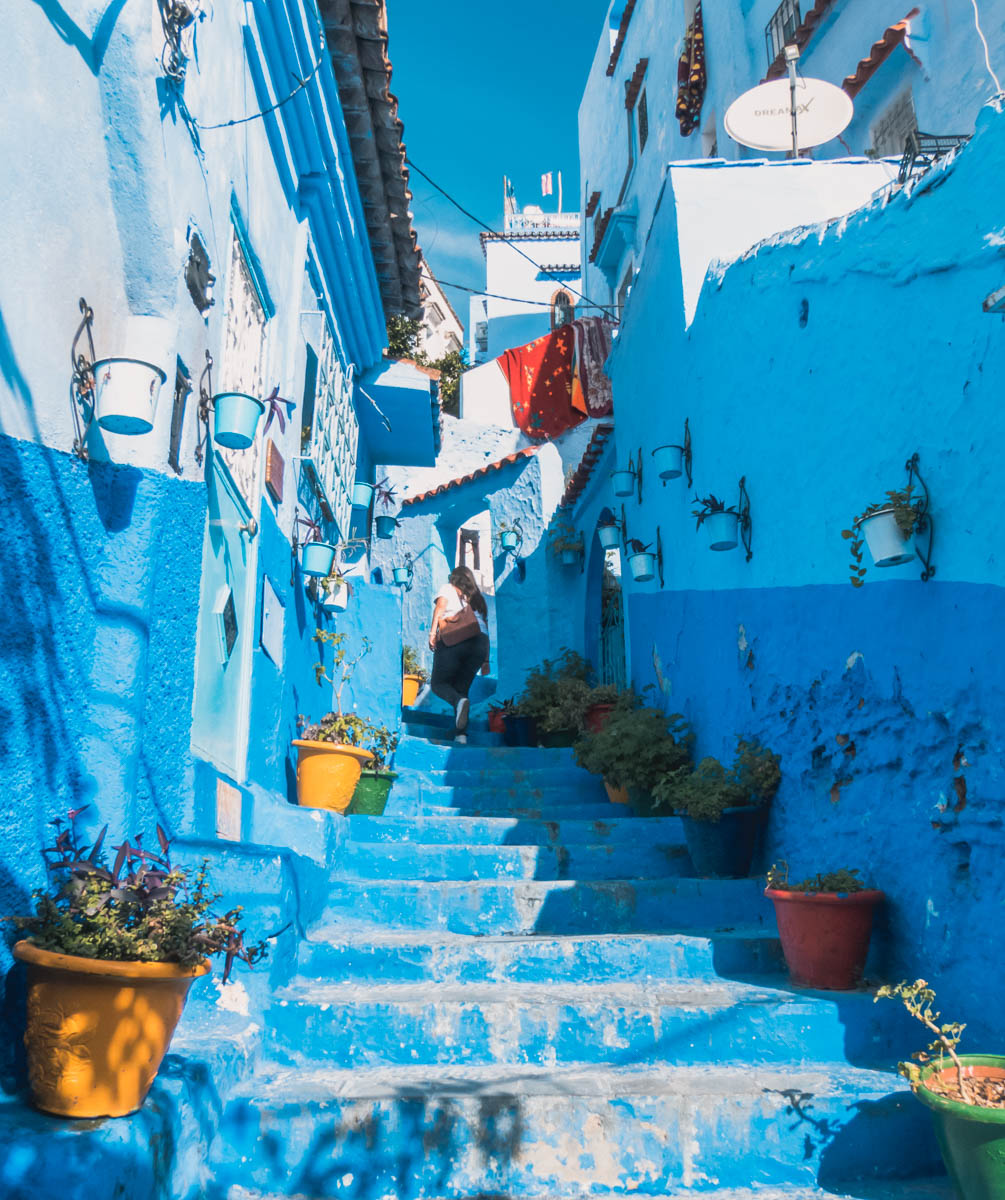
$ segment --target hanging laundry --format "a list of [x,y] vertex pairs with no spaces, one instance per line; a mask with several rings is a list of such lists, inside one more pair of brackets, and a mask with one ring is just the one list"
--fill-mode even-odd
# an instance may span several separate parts
[[698,125],[705,93],[707,81],[701,0],[697,0],[693,21],[688,28],[682,53],[678,65],[678,91],[675,112],[683,136],[689,136]]
[[591,417],[601,417],[609,415],[613,409],[611,382],[604,370],[604,364],[611,351],[613,324],[601,318],[592,317],[579,319],[571,323],[575,333],[572,372],[572,406],[578,411]]
[[497,360],[510,386],[511,409],[515,423],[528,437],[540,439],[554,437],[585,420],[584,413],[575,410],[572,405],[572,364],[575,333],[573,324],[568,324],[521,347],[508,350]]

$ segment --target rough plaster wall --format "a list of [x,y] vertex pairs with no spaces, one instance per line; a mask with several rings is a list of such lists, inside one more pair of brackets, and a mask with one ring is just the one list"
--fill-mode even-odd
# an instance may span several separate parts
[[[796,874],[858,865],[891,897],[881,927],[879,966],[892,975],[925,975],[939,988],[944,1010],[969,1023],[971,1047],[1000,1038],[1000,1024],[982,998],[1005,984],[989,941],[1005,895],[993,864],[1001,853],[1003,698],[993,638],[1005,609],[996,512],[1003,478],[997,449],[1005,432],[998,387],[1005,361],[1000,319],[982,314],[981,301],[1003,278],[1001,219],[986,183],[1005,167],[1005,119],[986,110],[980,135],[950,171],[934,171],[925,186],[820,232],[779,240],[707,284],[692,329],[670,339],[659,328],[660,297],[677,265],[652,256],[636,290],[614,367],[620,441],[652,445],[691,418],[696,492],[736,501],[738,477],[746,475],[752,505],[754,557],[748,565],[740,551],[712,554],[694,527],[682,482],[645,486],[643,504],[628,503],[629,532],[648,537],[660,525],[667,562],[666,587],[628,584],[634,681],[662,685],[668,710],[681,710],[696,724],[699,754],[726,754],[736,734],[756,734],[782,754],[784,775],[761,864],[784,856]],[[905,461],[916,450],[932,496],[937,576],[924,585],[918,564],[870,572],[861,590],[848,584],[848,548],[840,533],[865,505],[906,482]],[[671,398],[655,429],[651,409],[637,402],[660,383]]]

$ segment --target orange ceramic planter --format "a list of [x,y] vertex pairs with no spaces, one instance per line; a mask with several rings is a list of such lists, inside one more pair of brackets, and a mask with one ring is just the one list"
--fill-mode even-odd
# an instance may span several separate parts
[[14,956],[27,964],[28,982],[26,1044],[30,1087],[34,1104],[47,1113],[76,1118],[118,1117],[134,1112],[142,1105],[170,1043],[192,981],[210,970],[208,960],[189,968],[166,962],[110,961],[53,953],[22,939],[13,948]]
[[417,697],[422,681],[420,676],[412,674],[407,674],[403,676],[402,685],[402,707],[409,707],[413,705]]
[[627,787],[621,786],[616,787],[604,779],[604,786],[610,802],[627,805],[629,802],[629,796]]
[[368,751],[352,746],[326,742],[296,739],[292,744],[298,748],[297,785],[298,805],[306,807],[326,809],[344,813],[350,804],[363,767],[373,760],[373,755]]

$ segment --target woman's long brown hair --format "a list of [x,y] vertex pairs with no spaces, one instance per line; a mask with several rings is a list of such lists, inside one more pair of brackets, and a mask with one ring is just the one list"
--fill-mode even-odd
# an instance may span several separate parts
[[466,566],[455,567],[447,579],[462,595],[475,612],[487,619],[487,606],[478,586],[472,571]]

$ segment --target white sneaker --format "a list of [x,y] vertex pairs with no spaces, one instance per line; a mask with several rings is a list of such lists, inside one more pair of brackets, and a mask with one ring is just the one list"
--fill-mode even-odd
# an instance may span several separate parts
[[458,700],[455,709],[455,725],[458,732],[463,732],[466,728],[468,722],[469,698],[463,697]]
[[454,744],[467,745],[467,738],[465,734],[457,734],[453,740]]

